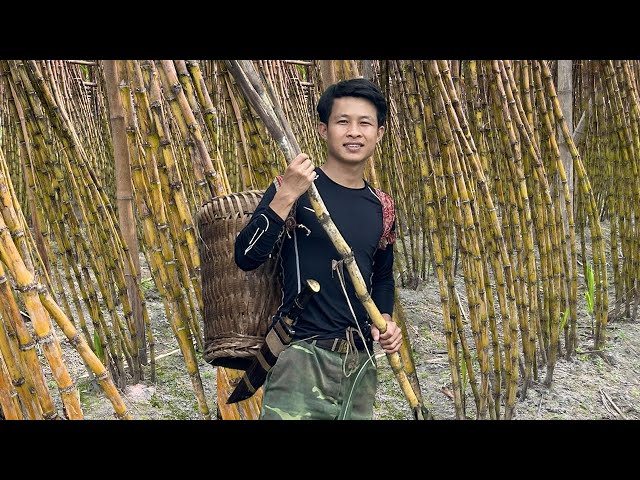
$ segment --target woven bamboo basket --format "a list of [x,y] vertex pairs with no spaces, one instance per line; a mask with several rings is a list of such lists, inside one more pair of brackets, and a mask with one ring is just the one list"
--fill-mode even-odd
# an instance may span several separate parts
[[263,343],[270,320],[280,304],[281,290],[276,274],[275,256],[253,271],[244,272],[234,262],[234,246],[237,235],[249,220],[262,197],[263,192],[254,190],[215,197],[200,208],[197,214],[197,221],[201,239],[199,245],[201,261],[202,290],[204,307],[203,316],[205,344],[204,359],[211,365],[246,370]]

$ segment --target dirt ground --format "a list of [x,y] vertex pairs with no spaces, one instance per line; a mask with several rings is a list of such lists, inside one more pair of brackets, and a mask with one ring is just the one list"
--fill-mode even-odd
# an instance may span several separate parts
[[[580,353],[572,360],[558,359],[550,388],[543,385],[546,370],[542,367],[524,399],[516,404],[514,419],[541,419],[640,419],[640,322],[618,321],[609,325],[604,358],[591,353]],[[407,317],[407,322],[415,357],[416,369],[425,404],[437,419],[455,419],[454,402],[448,395],[451,384],[449,367],[441,315],[438,311],[439,297],[436,280],[431,280],[416,291],[403,289],[399,292]],[[379,365],[382,387],[379,391],[376,418],[410,418],[408,407],[400,401],[399,388],[383,358]],[[590,321],[579,309],[579,342],[578,351],[587,352],[593,349]],[[474,400],[470,388],[467,388],[467,417],[475,418]]]
[[[610,324],[608,330],[608,343],[603,357],[589,353],[580,353],[572,360],[559,359],[555,369],[553,384],[548,388],[542,384],[545,372],[543,366],[524,399],[516,404],[515,419],[640,419],[640,321],[617,321]],[[135,419],[176,420],[201,419],[194,393],[182,357],[165,316],[162,304],[152,288],[146,292],[157,350],[157,380],[153,384],[147,380],[135,385],[129,385],[123,393],[124,400]],[[400,298],[406,314],[409,334],[414,353],[418,378],[425,405],[436,419],[455,419],[454,405],[450,395],[450,376],[436,281],[432,276],[416,290],[400,288]],[[379,386],[374,415],[374,419],[412,419],[413,416],[384,355],[378,352]],[[90,382],[77,353],[64,347],[66,361],[79,388],[85,419],[115,419],[112,406],[95,382]],[[199,367],[209,407],[215,419],[215,368],[205,363],[199,354]],[[579,351],[586,352],[592,349],[590,321],[584,309],[584,301],[579,301]],[[471,389],[467,386],[467,418],[475,418],[475,408]],[[579,289],[579,298],[584,299],[583,293]],[[150,372],[146,367],[146,379]]]

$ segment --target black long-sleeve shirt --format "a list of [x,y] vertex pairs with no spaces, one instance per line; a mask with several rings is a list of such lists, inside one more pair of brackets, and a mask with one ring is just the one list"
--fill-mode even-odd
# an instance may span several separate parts
[[[282,234],[283,238],[279,263],[284,298],[275,316],[283,316],[287,314],[303,281],[313,279],[320,283],[320,292],[313,297],[295,324],[295,338],[344,338],[348,326],[355,327],[355,322],[340,281],[336,264],[341,258],[325,231],[319,223],[306,194],[297,201],[295,216],[298,226],[290,233],[283,231],[285,223],[269,206],[277,190],[273,183],[266,191],[249,222],[239,234],[235,243],[235,261],[240,268],[246,271],[255,269],[272,255],[277,255],[273,248]],[[315,184],[335,224],[354,253],[356,261],[365,281],[366,286],[380,312],[392,315],[394,302],[393,243],[382,249],[378,248],[383,231],[383,208],[380,200],[368,183],[362,188],[348,188],[335,183],[321,169],[316,168],[317,177]],[[343,268],[342,277],[351,307],[369,343],[371,339],[367,312],[357,297],[347,269]]]

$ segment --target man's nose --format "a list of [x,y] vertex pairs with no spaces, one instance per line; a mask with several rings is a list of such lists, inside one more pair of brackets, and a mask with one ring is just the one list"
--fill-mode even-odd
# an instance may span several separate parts
[[351,136],[356,137],[361,136],[361,130],[358,124],[350,124],[347,133],[348,136]]

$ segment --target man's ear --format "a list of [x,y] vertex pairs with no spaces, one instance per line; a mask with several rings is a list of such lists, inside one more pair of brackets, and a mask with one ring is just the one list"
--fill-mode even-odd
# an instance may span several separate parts
[[327,140],[327,125],[324,123],[320,122],[318,125],[318,131],[321,137],[325,140]]
[[385,131],[385,127],[383,126],[382,126],[378,128],[377,136],[377,140],[375,141],[377,142],[381,140]]

